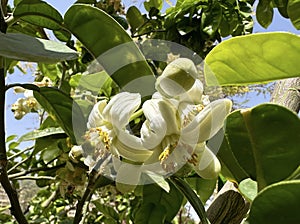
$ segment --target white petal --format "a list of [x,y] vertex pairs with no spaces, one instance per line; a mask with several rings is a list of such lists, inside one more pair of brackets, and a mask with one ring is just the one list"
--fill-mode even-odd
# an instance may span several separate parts
[[185,93],[181,95],[179,101],[184,102],[186,102],[196,104],[200,104],[202,100],[203,88],[203,83],[198,79],[197,78],[194,84],[190,90]]
[[123,92],[114,96],[107,105],[104,109],[103,114],[104,117],[111,122],[113,126],[119,129],[125,127],[128,123],[131,116],[139,107],[141,103],[141,97],[139,93],[133,93]]
[[194,118],[187,126],[183,128],[181,136],[185,142],[192,142],[193,144],[196,142],[203,142],[209,139],[213,136],[223,127],[223,123],[226,117],[229,113],[231,109],[232,105],[231,101],[227,99],[220,99],[213,102],[206,106],[202,111],[197,114]]
[[118,155],[123,157],[134,162],[143,162],[147,160],[151,155],[152,153],[153,152],[143,147],[141,143],[141,139],[137,137],[125,132],[126,131],[120,131],[117,136],[117,137],[113,142],[111,146],[113,147],[112,151],[116,151]]
[[179,132],[179,128],[180,122],[177,116],[176,109],[173,105],[162,99],[152,99],[145,102],[143,106],[143,110],[144,114],[147,119],[143,125],[141,131],[141,136],[143,144],[146,148],[151,149],[157,146],[162,140],[166,135],[175,134]]
[[194,84],[195,80],[198,76],[197,69],[194,64],[190,59],[184,58],[179,58],[170,63],[164,70],[161,76],[157,79],[156,84],[156,88],[160,93],[162,95],[166,97],[175,97],[185,93],[191,89]]
[[116,182],[131,185],[136,185],[140,182],[139,181],[141,174],[141,165],[135,165],[123,162],[122,164],[117,171]]
[[103,116],[103,111],[106,105],[107,105],[107,101],[106,100],[102,100],[95,104],[89,116],[88,121],[87,127],[88,129],[101,126],[105,120]]
[[24,92],[24,96],[28,98],[30,97],[34,97],[33,92],[32,90],[25,90]]
[[221,170],[221,166],[219,161],[217,158],[208,147],[205,147],[205,150],[197,155],[200,157],[198,158],[199,160],[196,166],[194,166],[194,168],[197,174],[203,178],[206,179],[213,179],[217,178]]

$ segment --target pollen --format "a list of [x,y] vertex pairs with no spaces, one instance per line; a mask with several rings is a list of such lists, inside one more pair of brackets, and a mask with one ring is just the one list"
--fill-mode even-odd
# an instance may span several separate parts
[[173,143],[171,143],[167,145],[167,146],[159,156],[159,160],[162,162],[166,160],[174,150],[176,148],[177,144],[177,142]]

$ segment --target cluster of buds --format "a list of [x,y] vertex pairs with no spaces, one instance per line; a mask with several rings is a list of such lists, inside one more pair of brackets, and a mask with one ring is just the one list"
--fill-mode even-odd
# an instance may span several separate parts
[[[33,95],[33,91],[32,90],[28,90],[21,87],[15,87],[14,89],[15,93],[22,93],[24,94],[24,98],[20,98],[13,104],[12,105],[11,110],[14,114],[14,117],[19,120],[23,118],[27,113],[33,112],[37,112],[41,108],[39,104]],[[34,82],[32,83],[40,87],[47,86],[51,86],[52,84],[51,80],[49,78],[45,77],[44,77],[42,81],[38,82]]]

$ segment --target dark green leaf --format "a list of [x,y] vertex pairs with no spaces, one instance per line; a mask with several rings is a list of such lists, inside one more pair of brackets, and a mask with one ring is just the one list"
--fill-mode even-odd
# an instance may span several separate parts
[[249,220],[250,224],[264,224],[268,223],[277,224],[293,224],[300,223],[300,215],[299,211],[300,205],[300,180],[295,180],[293,181],[285,181],[274,184],[269,186],[259,193],[253,202],[251,208],[249,216]]
[[126,16],[127,20],[130,25],[131,29],[133,32],[137,30],[138,28],[144,24],[144,19],[141,13],[137,7],[133,6],[131,6],[127,11]]
[[69,32],[62,29],[58,30],[54,30],[53,32],[54,34],[57,39],[64,42],[68,42],[71,38],[71,34]]
[[74,102],[72,98],[57,89],[48,87],[41,87],[39,91],[34,91],[34,95],[35,97],[41,105],[49,114],[54,120],[58,122],[58,123],[68,135],[71,139],[72,144],[76,144],[76,140],[80,140],[81,137],[85,131],[86,126],[86,122],[81,110],[78,105]]
[[300,28],[300,0],[289,0],[288,2],[287,11],[288,15],[292,22],[295,28],[299,30]]
[[36,0],[22,0],[16,7],[12,15],[16,18],[20,18],[25,21],[33,24],[39,26],[54,30],[56,30],[60,29],[62,25],[63,19],[59,12],[51,6],[45,2],[44,1]]
[[[300,142],[300,119],[296,114],[282,106],[271,104],[262,104],[251,109],[235,111],[227,117],[226,122],[225,139],[233,153],[236,160],[239,164],[248,174],[252,179],[257,181],[259,190],[271,184],[285,179],[292,174],[299,165],[300,152],[299,148]],[[236,171],[231,170],[232,174]]]
[[169,183],[170,185],[170,189],[169,193],[168,193],[157,185],[155,184],[149,184],[144,186],[143,189],[143,204],[147,204],[152,203],[156,205],[157,206],[162,206],[167,209],[166,210],[166,221],[167,221],[171,222],[179,210],[182,204],[183,198],[182,194],[181,194],[173,184]]
[[55,63],[60,61],[76,59],[78,55],[75,51],[63,44],[53,41],[36,38],[22,34],[14,33],[8,33],[6,34],[0,33],[0,55],[6,57],[18,60],[25,61],[39,62],[50,63]]
[[76,4],[69,9],[65,15],[65,25],[85,46],[92,54],[97,61],[103,66],[106,71],[112,78],[123,90],[131,92],[139,92],[143,96],[150,96],[154,91],[154,86],[155,78],[152,71],[141,52],[125,30],[110,16],[97,8],[88,5]]
[[209,180],[203,179],[199,177],[187,177],[189,178],[185,178],[185,179],[190,186],[194,189],[199,196],[202,202],[205,204],[206,202],[210,197],[214,191],[216,187],[216,183],[217,181],[216,179],[212,180]]
[[165,223],[166,213],[167,209],[163,206],[159,204],[149,203],[145,203],[147,204],[143,204],[137,211],[135,215],[134,223],[137,224],[163,224]]
[[254,83],[258,83],[293,77],[298,77],[300,73],[300,64],[298,59],[300,54],[300,37],[294,34],[282,32],[272,32],[268,33],[261,33],[231,38],[219,44],[209,53],[205,59],[205,77],[208,85],[237,85]]
[[257,6],[256,13],[256,17],[259,24],[265,28],[267,28],[271,23],[273,19],[273,9],[271,5],[271,0],[260,0]]
[[217,30],[222,20],[222,8],[219,3],[220,2],[214,2],[213,6],[206,12],[204,12],[201,18],[201,23],[203,31],[209,35],[210,36],[212,36]]
[[287,10],[287,8],[289,0],[273,0],[273,1],[275,5],[278,9],[278,10],[283,17],[288,18],[289,18]]
[[209,221],[206,214],[204,206],[201,201],[193,190],[186,181],[183,180],[177,177],[172,178],[172,180],[174,184],[182,193],[190,203],[192,205],[200,219],[201,219],[202,224],[209,224]]
[[62,152],[56,143],[56,142],[54,143],[49,145],[42,151],[41,156],[43,160],[46,164],[58,157]]

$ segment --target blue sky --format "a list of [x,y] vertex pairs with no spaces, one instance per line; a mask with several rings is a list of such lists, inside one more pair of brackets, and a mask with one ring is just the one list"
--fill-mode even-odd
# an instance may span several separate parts
[[[21,95],[13,93],[11,89],[7,94],[6,113],[7,128],[6,130],[7,136],[14,134],[21,135],[25,133],[38,127],[38,120],[36,114],[30,114],[26,115],[23,119],[18,121],[14,119],[13,114],[10,110],[11,104],[15,102]],[[267,30],[263,28],[255,22],[254,29],[254,33],[258,32],[275,31],[287,31],[295,33],[300,33],[294,28],[289,20],[282,17],[275,11],[273,22]],[[33,81],[34,77],[31,71],[27,75],[22,74],[16,69],[15,74],[7,76],[7,83],[21,82],[29,82]],[[47,2],[53,6],[63,14],[64,14],[71,4],[72,5],[75,1],[73,0],[48,0]],[[250,107],[258,104],[264,102],[268,101],[270,99],[266,99],[262,96],[256,96],[256,94],[250,95],[251,101],[247,103]],[[124,3],[127,9],[130,5],[134,5],[142,9],[143,7],[141,1],[125,0]],[[164,8],[169,5],[165,3]],[[245,97],[239,100],[243,101]],[[12,0],[8,3],[12,4]]]

